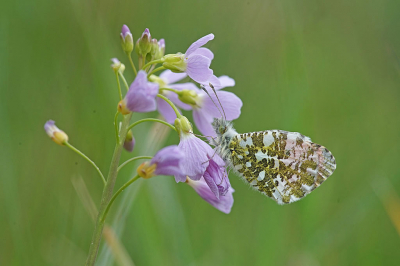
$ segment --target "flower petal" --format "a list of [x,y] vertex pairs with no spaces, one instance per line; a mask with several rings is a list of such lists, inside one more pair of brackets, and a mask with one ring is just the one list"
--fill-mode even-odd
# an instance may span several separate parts
[[[241,111],[242,103],[241,99],[231,92],[222,91],[218,91],[217,94],[226,115],[226,120],[232,120],[237,119],[240,115]],[[222,117],[217,108],[209,97],[206,98],[204,98],[203,105],[201,109],[205,109],[210,116],[214,118]],[[210,93],[210,95],[216,104],[219,105],[218,100],[215,95]]]
[[210,59],[211,60],[213,60],[214,56],[214,55],[211,50],[210,50],[207,48],[202,47],[200,48],[199,48],[192,53],[192,55],[197,54],[202,55]]
[[202,177],[208,166],[209,162],[208,158],[212,156],[214,153],[213,149],[207,144],[203,141],[193,135],[188,135],[182,138],[178,146],[183,152],[185,157],[184,161],[182,165],[182,173],[174,175],[176,182],[185,182],[187,176],[193,180],[198,180]]
[[170,70],[165,70],[165,71],[161,73],[159,77],[168,85],[179,81],[186,77],[188,75],[185,73],[175,73]]
[[182,173],[182,163],[184,159],[184,154],[178,146],[174,145],[163,148],[157,152],[151,161],[149,165],[156,164],[156,169],[154,173],[156,175],[174,175]]
[[231,186],[228,190],[228,191],[225,196],[221,196],[219,200],[217,197],[216,197],[208,186],[204,179],[205,178],[203,178],[198,181],[188,180],[188,184],[206,201],[217,209],[225,213],[230,213],[234,200],[233,195],[234,190]]
[[125,100],[126,98],[126,105],[129,110],[133,112],[147,112],[156,110],[156,102],[155,98],[158,92],[158,83],[147,82],[147,75],[145,71],[141,70],[138,74],[134,81],[131,85],[129,90],[126,95]]
[[213,120],[214,116],[210,115],[207,111],[207,110],[203,108],[201,108],[193,110],[193,119],[198,130],[205,136],[210,136],[215,138],[216,134],[212,125]]
[[[164,118],[168,123],[173,124],[177,116],[176,115],[174,110],[173,109],[167,102],[160,98],[157,98],[156,100],[157,104],[157,108],[159,112]],[[170,98],[169,95],[168,98]],[[171,95],[173,94],[172,92]]]
[[192,44],[187,50],[185,54],[188,56],[199,48],[204,45],[209,41],[215,38],[213,34],[209,34],[201,38]]
[[211,76],[213,75],[213,71],[209,68],[211,63],[211,60],[204,56],[195,54],[193,55],[188,57],[187,62],[187,67],[186,72],[189,76],[191,78],[195,81],[199,83],[202,83],[208,81]]

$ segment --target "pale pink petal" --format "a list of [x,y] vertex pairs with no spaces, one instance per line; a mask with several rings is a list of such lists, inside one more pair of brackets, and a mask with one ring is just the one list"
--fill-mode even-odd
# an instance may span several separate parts
[[195,42],[187,49],[186,53],[185,53],[187,57],[192,53],[202,46],[206,44],[209,41],[215,38],[213,34],[209,34],[201,38]]
[[189,76],[191,78],[195,81],[199,83],[203,83],[209,80],[212,75],[213,75],[213,71],[209,68],[211,63],[211,60],[205,56],[199,55],[194,54],[194,55],[188,57],[187,62],[187,67],[186,72]]
[[217,135],[216,134],[212,125],[213,120],[213,116],[208,113],[204,108],[201,108],[193,110],[193,119],[197,128],[204,136],[209,136],[214,137]]
[[185,78],[188,75],[185,73],[175,73],[170,70],[165,70],[165,71],[161,73],[159,77],[168,85],[179,81]]
[[235,86],[235,80],[229,77],[229,76],[223,75],[225,76],[221,76],[218,78],[220,82],[220,86],[222,86],[219,88],[231,87]]
[[[234,93],[230,92],[222,91],[218,91],[217,94],[220,101],[223,109],[225,112],[227,120],[233,120],[239,117],[241,112],[241,108],[243,104],[240,98],[235,95]],[[214,118],[218,118],[221,117],[220,111],[219,111],[210,98],[211,97],[206,97],[203,101],[203,105],[201,109],[205,109],[209,115],[210,115]],[[215,103],[219,106],[218,101],[215,94],[210,94]]]
[[214,56],[214,54],[207,48],[202,47],[200,48],[199,48],[194,52],[191,54],[199,54],[205,56],[211,60],[213,60]]

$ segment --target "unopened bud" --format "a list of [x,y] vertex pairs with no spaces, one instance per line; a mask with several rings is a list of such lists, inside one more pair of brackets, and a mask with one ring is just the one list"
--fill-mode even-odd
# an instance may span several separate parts
[[124,115],[131,113],[131,112],[127,107],[125,99],[121,100],[118,104],[117,108],[118,112],[119,112]]
[[165,54],[165,41],[164,39],[160,39],[160,41],[158,43],[160,51],[160,58],[162,58]]
[[197,101],[198,97],[197,93],[193,90],[189,90],[185,89],[178,93],[178,99],[184,103],[189,104],[193,106],[197,106]]
[[133,135],[132,130],[129,130],[127,133],[124,143],[123,147],[125,147],[123,148],[129,152],[132,152],[134,148],[135,144],[135,139]]
[[55,122],[51,120],[50,120],[46,122],[44,128],[49,137],[55,142],[60,145],[65,145],[66,142],[68,142],[68,137],[66,133],[61,130],[56,126],[55,127]]
[[128,54],[129,54],[133,51],[134,45],[133,37],[129,29],[126,25],[123,25],[120,35],[121,39],[121,44],[124,51]]
[[178,54],[169,54],[164,56],[163,59],[163,65],[166,69],[170,69],[172,72],[181,73],[186,71],[187,65],[185,58],[185,55],[180,53],[176,53]]
[[114,63],[111,64],[111,67],[114,71],[116,73],[118,72],[122,74],[123,73],[125,69],[125,65],[120,62],[117,58],[113,58],[110,60]]
[[137,168],[137,172],[140,177],[147,179],[152,177],[153,175],[154,177],[154,172],[156,169],[157,165],[155,164],[151,164],[151,166],[149,162],[144,162]]
[[150,53],[152,47],[151,42],[151,35],[149,29],[146,28],[142,35],[138,40],[137,42],[135,51],[139,54],[137,55],[145,56],[149,53]]
[[191,124],[188,119],[184,116],[179,116],[181,117],[176,118],[174,123],[175,127],[177,130],[180,136],[185,135],[183,134],[188,134],[193,133],[193,130]]

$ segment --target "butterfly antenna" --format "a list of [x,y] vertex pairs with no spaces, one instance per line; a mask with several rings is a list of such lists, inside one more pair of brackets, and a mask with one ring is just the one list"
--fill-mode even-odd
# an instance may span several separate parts
[[209,85],[212,89],[219,103],[224,115],[225,121],[226,119],[226,115],[221,103],[214,87],[210,82]]
[[[226,116],[223,116],[223,115],[220,109],[216,104],[213,99],[210,95],[209,93],[203,84],[200,85],[200,86],[202,90],[204,90],[209,97],[211,99],[213,103],[216,107],[220,113],[221,115],[221,117],[225,117],[225,121],[226,120]],[[212,88],[214,91],[215,94],[215,91],[213,87]],[[219,102],[218,95],[217,97],[217,98]]]

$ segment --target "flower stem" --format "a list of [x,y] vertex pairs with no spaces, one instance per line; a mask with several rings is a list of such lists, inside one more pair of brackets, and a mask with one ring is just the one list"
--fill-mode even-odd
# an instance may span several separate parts
[[140,159],[152,159],[152,156],[139,156],[129,159],[120,165],[117,170],[118,172],[126,165],[131,162],[133,162]]
[[178,110],[177,108],[168,98],[161,94],[157,94],[157,97],[162,98],[164,100],[172,107],[176,114],[178,118],[181,116],[181,115]]
[[135,77],[137,75],[137,71],[132,59],[131,54],[130,52],[128,56],[128,57],[131,65],[135,74]]
[[152,71],[148,74],[148,78],[149,77],[153,74],[161,70],[165,69],[165,67],[163,66],[161,66],[157,68]]
[[137,125],[144,122],[158,122],[168,126],[172,129],[176,131],[176,128],[172,125],[162,120],[153,118],[147,118],[145,119],[144,119],[137,121],[129,126],[128,129],[129,130],[136,126]]
[[122,94],[120,84],[119,76],[119,72],[117,71],[115,71],[117,81],[119,94],[120,100],[122,100]]
[[118,124],[118,120],[119,112],[117,111],[115,115],[114,122],[116,136],[116,140],[118,144],[119,142],[119,133]]
[[163,63],[162,62],[164,61],[161,59],[157,60],[154,60],[149,62],[142,67],[143,70],[147,68],[149,66],[153,64]]
[[70,144],[69,142],[67,142],[63,143],[72,150],[84,158],[96,169],[103,181],[104,185],[106,185],[106,181],[103,174],[102,173],[97,165],[83,153]]
[[97,255],[101,239],[104,223],[103,217],[106,209],[110,202],[112,195],[118,172],[118,167],[121,154],[123,147],[123,141],[125,138],[128,131],[128,127],[132,114],[124,115],[120,132],[120,140],[116,145],[114,151],[108,175],[108,177],[102,196],[98,214],[95,227],[90,246],[88,257],[86,263],[87,266],[93,266],[96,260]]
[[136,181],[136,180],[140,178],[140,177],[141,176],[137,175],[123,185],[113,196],[109,202],[101,218],[101,222],[104,224],[106,218],[109,210],[111,206],[119,194],[131,184]]
[[179,94],[179,91],[175,89],[169,88],[160,88],[161,91],[166,90],[164,91],[169,91],[173,92],[177,94]]
[[125,85],[127,92],[129,90],[129,86],[125,78],[122,73],[120,73],[120,77],[121,77]]

